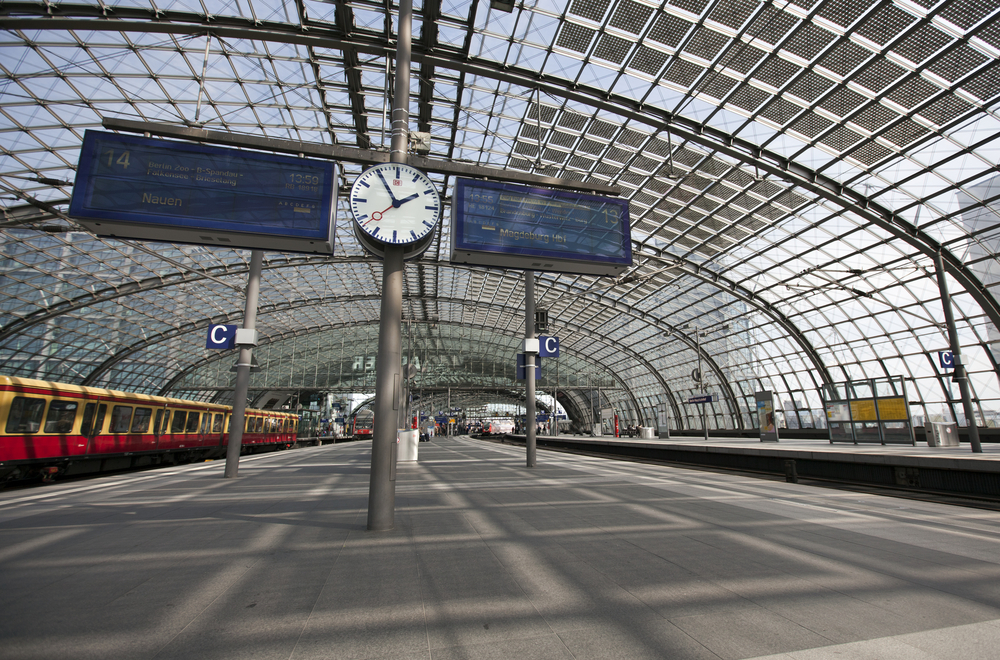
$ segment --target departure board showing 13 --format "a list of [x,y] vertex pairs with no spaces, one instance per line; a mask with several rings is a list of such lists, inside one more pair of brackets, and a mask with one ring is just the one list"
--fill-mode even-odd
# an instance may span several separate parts
[[614,276],[624,272],[632,263],[628,201],[622,199],[537,188],[498,182],[457,179],[453,199],[452,262],[487,266]]
[[69,215],[100,236],[327,254],[332,253],[336,182],[334,166],[331,162],[92,131],[86,131]]

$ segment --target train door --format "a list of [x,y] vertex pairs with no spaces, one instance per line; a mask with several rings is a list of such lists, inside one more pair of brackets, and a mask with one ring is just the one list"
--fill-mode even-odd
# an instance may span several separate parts
[[161,436],[167,432],[170,415],[170,410],[165,406],[157,410],[153,426],[153,433],[155,437],[155,443],[154,448],[158,449],[159,447]]
[[225,414],[221,413],[216,413],[213,415],[212,436],[213,442],[220,446],[224,445],[223,433],[224,435],[224,424]]
[[188,411],[187,423],[184,432],[186,434],[181,445],[183,447],[199,446],[201,444],[198,434],[201,416],[197,411]]
[[81,433],[87,437],[87,445],[85,453],[89,454],[95,452],[95,438],[102,432],[107,409],[107,404],[96,402],[86,403],[84,410],[83,419],[81,426]]
[[202,414],[202,419],[199,434],[200,435],[198,445],[205,446],[212,444],[210,435],[211,429],[211,420],[212,416],[210,412],[206,412]]
[[167,441],[167,445],[170,449],[183,447],[185,443],[184,438],[185,427],[187,422],[187,411],[181,410],[173,410],[169,428],[169,433]]

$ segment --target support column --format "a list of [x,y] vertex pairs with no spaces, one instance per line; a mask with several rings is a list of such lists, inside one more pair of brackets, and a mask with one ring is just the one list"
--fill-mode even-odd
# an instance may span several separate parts
[[940,251],[936,255],[936,270],[950,346],[954,361],[953,374],[953,382],[958,382],[961,394],[963,409],[967,421],[972,453],[982,453],[982,448],[972,402],[967,372],[965,368],[961,354],[961,349],[951,301],[946,280],[946,274],[943,257]]
[[397,451],[398,415],[399,394],[401,383],[401,328],[403,267],[403,246],[386,245],[383,266],[383,279],[376,375],[373,433],[367,529],[373,531],[391,530],[394,526],[395,464]]
[[552,425],[550,430],[553,437],[558,437],[559,433],[559,426],[558,411],[559,407],[558,400],[559,378],[559,361],[557,357],[556,362],[556,379],[553,398],[553,410]]
[[[400,245],[386,244],[384,249],[382,293],[376,373],[376,386],[367,529],[371,531],[391,530],[394,526],[395,470],[397,453],[399,392],[401,385],[401,335],[404,247]],[[396,71],[392,109],[392,130],[389,161],[396,163],[406,163],[407,155],[409,117],[408,113],[411,54],[412,0],[400,0],[396,57]]]
[[[224,478],[237,478],[239,463],[245,419],[246,402],[252,362],[252,353],[253,345],[240,345],[234,392],[233,409],[231,415]],[[258,303],[262,265],[262,250],[252,250],[246,296],[243,330],[254,330]]]
[[[525,357],[526,405],[526,467],[536,467],[536,421],[535,376],[535,354],[526,352]],[[526,270],[524,275],[525,279],[525,339],[535,339],[534,317],[535,313],[534,278],[534,271]]]

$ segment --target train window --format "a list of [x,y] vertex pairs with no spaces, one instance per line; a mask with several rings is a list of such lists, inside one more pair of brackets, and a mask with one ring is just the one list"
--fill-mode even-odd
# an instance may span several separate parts
[[22,397],[15,397],[12,402],[6,426],[6,433],[34,433],[39,431],[46,403],[45,399]]
[[131,427],[131,433],[140,433],[144,434],[148,432],[150,420],[152,416],[152,408],[136,408]]
[[188,412],[188,420],[186,430],[189,433],[195,433],[198,431],[200,418],[200,413],[194,412]]
[[92,437],[102,431],[107,408],[107,404],[99,404],[89,403],[85,406],[81,428],[81,432],[85,435]]
[[224,414],[214,414],[214,421],[212,431],[215,433],[221,433],[223,429],[223,422]]
[[183,433],[187,416],[187,411],[174,411],[171,426],[171,433]]
[[211,419],[211,414],[207,413],[202,415],[202,420],[200,432],[202,434],[206,434],[209,432]]
[[76,402],[53,400],[50,404],[44,427],[44,433],[51,433],[67,434],[72,432],[77,412],[78,406]]
[[154,425],[154,433],[159,435],[167,432],[167,428],[170,416],[170,411],[164,408],[162,408],[157,410]]
[[113,406],[110,427],[110,433],[128,433],[133,412],[133,408],[129,406]]
[[262,418],[256,416],[252,418],[252,432],[260,432],[262,425]]

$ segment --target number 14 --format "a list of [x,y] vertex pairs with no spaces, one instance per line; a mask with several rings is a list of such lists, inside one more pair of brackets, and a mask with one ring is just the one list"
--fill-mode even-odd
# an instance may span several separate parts
[[115,153],[114,150],[108,150],[104,153],[107,155],[107,164],[110,168],[114,164],[118,164],[127,169],[130,163],[129,158],[130,152],[127,150],[122,153],[115,161],[114,157]]

